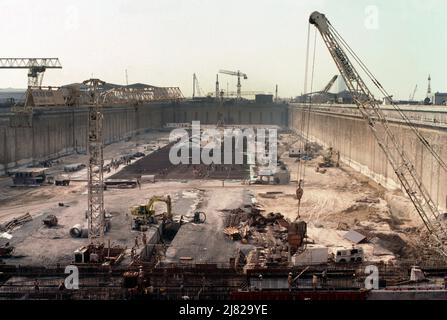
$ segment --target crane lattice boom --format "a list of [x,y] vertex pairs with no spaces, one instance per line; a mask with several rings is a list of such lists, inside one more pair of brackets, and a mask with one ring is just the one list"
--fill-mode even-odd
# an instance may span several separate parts
[[42,85],[43,75],[46,69],[61,69],[62,67],[60,62],[58,58],[0,58],[0,69],[28,69],[28,87],[39,87]]
[[88,131],[88,152],[89,156],[88,171],[88,206],[87,210],[88,220],[88,236],[91,243],[101,244],[104,243],[105,220],[104,197],[103,193],[104,189],[103,166],[104,162],[103,157],[103,140],[102,136],[103,116],[99,99],[98,88],[106,83],[98,79],[91,79],[83,82],[84,84],[89,86],[89,92],[92,97],[92,104],[89,108]]

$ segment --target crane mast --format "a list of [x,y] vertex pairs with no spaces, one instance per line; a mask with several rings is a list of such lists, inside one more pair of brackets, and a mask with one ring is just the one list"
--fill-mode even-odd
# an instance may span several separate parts
[[[362,116],[367,123],[379,146],[384,153],[411,201],[433,240],[433,248],[446,256],[444,227],[441,225],[439,209],[424,186],[421,178],[417,172],[411,159],[391,129],[389,123],[378,102],[361,77],[347,55],[345,50],[350,53],[368,75],[379,90],[389,96],[381,85],[333,27],[325,15],[315,11],[310,17],[309,22],[315,26],[319,31],[351,94]],[[417,136],[422,143],[438,161],[440,166],[446,169],[446,165],[419,131],[408,119],[398,107],[394,105],[403,119]]]
[[101,111],[101,106],[99,100],[98,88],[106,83],[98,79],[90,79],[82,82],[89,87],[89,91],[92,99],[92,103],[89,107],[88,120],[88,152],[89,156],[88,171],[88,206],[87,210],[88,222],[88,236],[91,243],[99,245],[104,243],[105,218],[104,201],[104,196],[103,159],[103,141],[102,137],[103,115]]

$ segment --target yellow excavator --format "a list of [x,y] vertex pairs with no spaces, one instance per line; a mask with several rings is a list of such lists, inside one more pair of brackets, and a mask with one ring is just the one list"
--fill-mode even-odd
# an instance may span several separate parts
[[143,204],[138,206],[131,207],[130,210],[132,216],[134,216],[134,222],[133,229],[138,230],[140,229],[142,225],[147,225],[157,223],[157,215],[154,207],[157,202],[164,202],[167,207],[167,211],[161,214],[163,220],[172,220],[172,203],[171,198],[169,195],[165,197],[161,196],[155,196],[151,197],[147,204]]
[[[166,196],[155,196],[151,197],[147,204],[136,206],[130,208],[131,215],[134,217],[133,222],[132,229],[140,231],[145,228],[142,226],[147,226],[151,224],[158,224],[157,218],[160,217],[163,223],[163,230],[177,229],[181,224],[190,222],[198,224],[203,224],[206,220],[206,213],[199,211],[195,212],[193,218],[189,221],[183,220],[184,216],[181,216],[180,221],[176,222],[173,220],[172,205],[171,197],[168,195]],[[167,207],[167,211],[162,214],[156,214],[155,209],[155,204],[158,202],[164,202]]]

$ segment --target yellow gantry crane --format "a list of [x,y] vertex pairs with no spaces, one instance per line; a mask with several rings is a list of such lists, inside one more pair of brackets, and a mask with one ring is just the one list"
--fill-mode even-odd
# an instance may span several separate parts
[[42,84],[43,76],[46,69],[61,69],[62,67],[60,62],[58,58],[0,58],[0,69],[28,69],[28,87],[40,87]]
[[12,127],[32,127],[32,120],[33,106],[31,101],[30,103],[31,92],[32,88],[40,88],[42,84],[44,72],[48,69],[61,69],[62,66],[58,58],[0,58],[0,69],[28,69],[28,87],[25,96],[25,100],[23,104],[15,104],[12,109],[13,113],[13,116],[10,123]]

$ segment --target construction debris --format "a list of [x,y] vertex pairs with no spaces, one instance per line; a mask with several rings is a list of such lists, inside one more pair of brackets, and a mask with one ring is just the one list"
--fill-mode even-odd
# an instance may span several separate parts
[[254,205],[241,208],[230,210],[227,219],[227,228],[224,229],[224,233],[234,241],[240,241],[245,244],[253,244],[258,248],[248,255],[246,268],[262,267],[280,265],[287,265],[289,260],[289,253],[295,254],[303,244],[307,230],[307,224],[303,221],[292,223],[286,221],[281,213],[275,213],[271,212],[266,215],[261,214],[261,210],[257,206]]
[[13,230],[13,229],[26,223],[27,222],[31,221],[32,219],[31,215],[28,213],[25,214],[25,215],[15,218],[12,220],[2,225],[0,225],[0,231],[5,232],[7,232]]
[[380,203],[380,200],[378,198],[364,197],[362,198],[361,198],[355,201],[358,203],[361,203],[376,204]]
[[365,241],[367,237],[353,230],[351,230],[344,235],[344,238],[354,243],[355,244],[359,244]]

